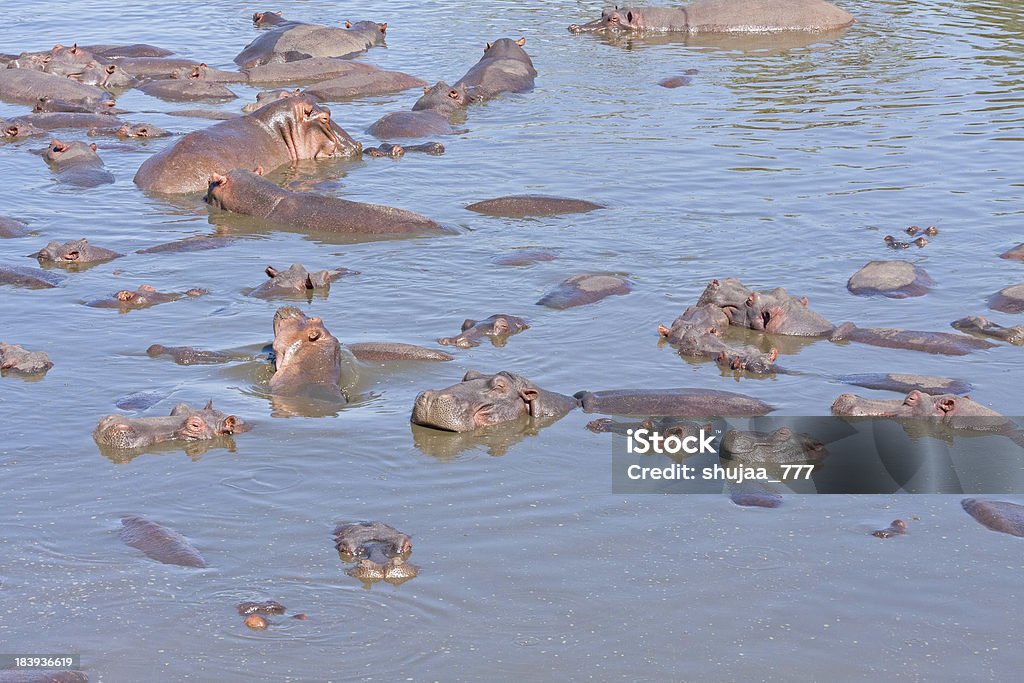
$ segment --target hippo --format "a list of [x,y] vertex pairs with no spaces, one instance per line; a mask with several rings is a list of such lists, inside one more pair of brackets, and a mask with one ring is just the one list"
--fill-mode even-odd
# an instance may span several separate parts
[[961,505],[967,513],[977,521],[991,530],[1019,537],[1024,537],[1024,505],[1001,501],[996,501],[971,498],[966,498],[961,501]]
[[0,216],[0,238],[13,238],[22,237],[28,234],[28,230],[26,224],[13,218],[5,216]]
[[783,287],[767,291],[751,291],[735,278],[715,279],[710,282],[698,300],[697,306],[712,303],[720,307],[729,319],[730,324],[771,334],[814,337],[827,337],[835,330],[831,323],[815,312],[809,309],[806,297],[792,297]]
[[0,119],[0,139],[7,141],[13,141],[21,138],[44,134],[46,131],[33,127],[30,122],[25,121],[25,116],[18,119],[7,121]]
[[676,88],[688,85],[692,82],[691,76],[696,75],[699,70],[690,68],[686,70],[682,75],[667,77],[658,81],[658,85],[665,88],[670,89]]
[[424,87],[424,93],[412,107],[412,111],[392,112],[384,115],[367,129],[368,133],[381,139],[423,137],[433,135],[448,135],[456,133],[450,121],[456,114],[462,111],[469,101],[466,88],[462,85],[450,86],[443,81],[439,81],[434,86]]
[[883,237],[883,241],[890,249],[908,249],[912,246],[916,246],[919,248],[923,248],[928,244],[928,240],[924,237],[919,237],[910,242],[898,240],[890,234]]
[[66,280],[66,276],[36,268],[17,266],[5,266],[0,263],[0,285],[8,285],[34,289],[51,288],[58,286]]
[[296,230],[374,235],[400,235],[442,233],[447,231],[428,218],[410,211],[386,206],[356,202],[311,193],[291,192],[280,187],[251,171],[236,169],[224,175],[215,174],[210,177],[206,202],[214,208],[261,218],[270,226]]
[[161,244],[136,251],[136,253],[144,254],[170,252],[187,253],[222,248],[235,242],[234,238],[223,236],[205,236],[199,235]]
[[829,339],[834,342],[847,340],[885,348],[895,348],[922,351],[927,353],[960,356],[965,355],[974,350],[980,350],[995,347],[993,343],[965,335],[948,333],[905,330],[886,328],[859,328],[850,321],[836,328]]
[[505,371],[488,376],[470,369],[459,383],[437,391],[424,391],[416,397],[411,417],[414,424],[452,432],[469,432],[485,427],[516,421],[523,418],[534,420],[556,420],[574,409],[577,404],[575,398],[541,389],[524,377]]
[[274,297],[309,293],[318,290],[325,292],[330,288],[330,283],[345,276],[359,274],[344,268],[336,270],[309,272],[300,263],[294,263],[286,271],[279,271],[269,265],[265,271],[269,279],[248,293],[248,296],[267,299]]
[[445,153],[445,146],[439,142],[432,141],[424,143],[409,145],[401,145],[384,143],[375,148],[368,148],[364,149],[364,154],[376,158],[388,157],[395,158],[399,158],[403,156],[408,152],[421,152],[436,156]]
[[73,102],[96,102],[113,99],[111,94],[95,86],[81,83],[65,77],[24,68],[0,69],[0,99],[17,104],[33,105],[43,96]]
[[125,122],[110,114],[89,113],[81,112],[48,112],[44,113],[35,113],[8,120],[3,135],[10,138],[41,134],[47,131],[63,129],[85,129],[104,133],[116,131]]
[[823,443],[804,433],[797,433],[786,427],[782,427],[772,432],[729,430],[723,437],[721,443],[721,451],[724,456],[737,461],[756,464],[815,463],[824,459],[827,454]]
[[900,519],[896,519],[891,522],[889,527],[872,531],[870,535],[880,538],[885,539],[908,534],[907,533],[907,526],[906,522]]
[[237,119],[242,117],[242,115],[232,111],[208,109],[184,109],[167,112],[167,115],[171,116],[211,120],[224,121]]
[[378,67],[362,62],[345,59],[314,57],[293,62],[271,63],[254,67],[245,71],[248,76],[249,83],[253,85],[272,85],[277,84],[308,83],[331,80],[357,73],[370,73],[380,71]]
[[40,263],[50,263],[56,265],[70,266],[106,262],[123,256],[123,254],[104,248],[91,245],[83,238],[63,243],[53,241],[49,242],[46,247],[31,255],[37,258]]
[[346,345],[356,359],[365,362],[421,361],[449,361],[455,359],[452,355],[438,350],[426,348],[410,344],[391,342],[359,342]]
[[507,196],[476,202],[465,207],[466,209],[491,216],[519,218],[533,216],[547,216],[574,213],[583,213],[607,207],[600,204],[582,200],[541,195],[518,195]]
[[104,169],[104,164],[96,152],[98,145],[75,141],[68,144],[53,138],[44,156],[54,172],[58,182],[83,188],[91,188],[115,182],[113,175]]
[[236,94],[220,82],[195,78],[165,79],[148,81],[137,88],[145,94],[167,101],[176,102],[209,102],[213,103],[226,102],[237,98]]
[[982,316],[969,316],[952,322],[951,326],[963,332],[988,336],[1018,345],[1024,344],[1024,326],[1020,325],[1009,327],[1005,327]]
[[528,329],[529,325],[522,319],[515,316],[503,314],[495,314],[480,322],[470,319],[465,320],[462,325],[461,333],[453,337],[441,338],[437,340],[439,344],[468,348],[479,346],[481,337],[490,337],[493,345],[498,346],[504,346],[507,341],[508,337]]
[[582,273],[569,277],[538,300],[536,304],[559,310],[590,304],[614,295],[627,295],[632,289],[632,282],[626,278],[615,274],[593,273]]
[[0,342],[0,372],[4,377],[9,374],[24,377],[42,376],[54,366],[47,354],[39,351],[31,352],[18,345],[13,345]]
[[208,293],[205,289],[190,289],[183,293],[177,292],[161,293],[147,283],[138,287],[136,291],[122,290],[114,294],[109,298],[100,299],[89,301],[85,305],[96,308],[118,308],[122,314],[132,310],[137,310],[164,303],[175,301],[184,297],[189,297],[193,298],[202,296]]
[[664,437],[676,436],[682,439],[688,436],[699,436],[701,429],[706,433],[713,431],[713,426],[708,423],[703,424],[689,420],[682,420],[676,417],[660,417],[654,416],[638,422],[634,421],[626,422],[616,421],[609,418],[602,418],[586,423],[585,428],[594,433],[610,433],[626,435],[638,430],[646,430],[651,433],[656,432]]
[[847,284],[847,290],[856,295],[878,295],[898,299],[921,296],[927,293],[934,282],[923,268],[901,261],[871,261],[851,276]]
[[245,104],[242,108],[242,113],[250,113],[273,101],[295,97],[303,94],[303,92],[299,87],[291,90],[282,89],[263,91],[257,93],[255,102]]
[[578,392],[574,395],[585,412],[640,417],[653,416],[698,417],[748,417],[764,415],[774,410],[773,406],[754,398],[733,392],[690,388],[674,388],[676,389],[585,391]]
[[116,108],[116,102],[112,100],[76,102],[59,99],[48,96],[43,96],[38,99],[33,107],[33,113],[82,113],[112,115],[124,112]]
[[138,79],[147,80],[164,80],[176,77],[181,78],[187,78],[194,74],[200,76],[205,80],[220,82],[245,83],[248,79],[246,73],[220,70],[207,66],[204,62],[190,59],[141,57],[120,59],[117,63],[127,72]]
[[203,350],[188,346],[176,347],[169,347],[159,344],[151,344],[146,351],[147,355],[154,358],[165,355],[169,355],[177,365],[219,364],[239,360],[251,360],[252,356],[248,354]]
[[286,610],[285,606],[273,600],[269,600],[262,602],[248,601],[240,603],[237,607],[237,611],[240,616],[246,616],[254,614],[271,615],[283,615]]
[[[129,138],[153,138],[168,137],[172,135],[170,132],[151,124],[138,124],[124,123],[113,132],[115,136],[122,139]],[[95,134],[91,130],[90,135]]]
[[525,37],[514,40],[507,38],[501,38],[485,46],[483,57],[455,84],[455,88],[464,87],[474,101],[484,101],[505,92],[521,93],[532,90],[537,73],[529,56],[522,47],[526,41]]
[[351,57],[366,51],[370,48],[384,43],[387,25],[368,21],[362,21],[354,24],[346,22],[347,28],[342,28],[284,20],[249,43],[233,60],[240,68],[245,69],[273,62],[291,62],[313,57]]
[[1000,255],[1000,258],[1011,260],[1024,261],[1024,242],[1008,250]]
[[988,300],[989,307],[994,310],[1007,313],[1019,313],[1024,312],[1024,283],[1009,286],[990,296]]
[[126,544],[141,551],[148,557],[162,563],[197,568],[204,568],[208,566],[201,553],[182,535],[148,519],[138,516],[128,516],[121,519],[122,527],[119,538]]
[[908,235],[913,236],[921,235],[934,236],[939,233],[939,229],[934,225],[923,228],[916,225],[911,225],[906,228],[905,231]]
[[746,0],[742,2],[731,0],[698,0],[681,8],[643,7],[620,7],[604,10],[600,19],[582,25],[574,24],[567,27],[570,33],[596,32],[678,32],[694,34],[703,33],[768,33],[792,31],[815,32],[833,31],[853,25],[855,19],[851,14],[823,0]]
[[412,542],[409,536],[386,524],[379,522],[359,522],[338,525],[334,531],[335,546],[341,558],[347,562],[355,560],[357,565],[346,571],[349,575],[367,582],[378,580],[385,580],[396,585],[416,576],[419,568],[404,561],[412,551]]
[[707,303],[699,306],[691,306],[672,323],[672,327],[659,326],[658,330],[660,335],[676,347],[681,356],[699,358],[714,358],[719,365],[732,370],[743,370],[757,374],[770,374],[779,370],[774,364],[780,352],[774,346],[767,354],[752,346],[733,347],[720,338],[724,331],[729,325],[729,319],[723,310],[715,304]]
[[257,27],[270,27],[285,24],[296,23],[292,21],[285,19],[281,11],[269,11],[267,12],[256,12],[253,16],[253,24]]
[[359,70],[328,80],[324,80],[307,87],[305,92],[322,101],[336,101],[368,96],[391,94],[426,85],[426,81],[402,72],[377,70]]
[[153,45],[136,43],[136,44],[87,45],[81,47],[98,56],[110,59],[148,57],[163,57],[174,54],[173,51]]
[[777,508],[783,504],[783,496],[779,493],[758,482],[749,482],[736,483],[728,480],[725,485],[731,501],[735,504],[742,507]]
[[211,175],[224,173],[236,168],[254,168],[258,166],[268,169],[305,159],[319,159],[331,157],[357,157],[361,155],[361,145],[331,121],[329,110],[318,104],[311,96],[304,95],[273,102],[250,114],[216,124],[208,128],[187,134],[144,162],[135,176],[134,182],[144,190],[173,194],[200,192],[208,189]]
[[557,251],[546,249],[518,249],[496,256],[490,262],[500,266],[524,266],[542,262],[552,261],[557,259],[558,255]]
[[281,307],[275,314],[273,324],[275,337],[273,344],[275,371],[269,381],[270,394],[287,397],[300,396],[341,404],[349,402],[344,389],[354,386],[357,378],[356,362],[354,356],[328,331],[319,317],[308,318],[300,309],[293,307]]
[[905,394],[915,390],[931,395],[952,394],[965,394],[970,392],[972,388],[971,384],[962,380],[949,378],[897,373],[868,373],[847,375],[838,378],[838,381],[868,388],[895,392]]
[[176,404],[168,417],[153,417],[131,418],[115,414],[100,418],[93,435],[98,445],[116,449],[140,449],[166,442],[211,440],[221,436],[249,431],[249,427],[239,418],[214,409],[210,400],[203,409],[197,410],[184,403]]

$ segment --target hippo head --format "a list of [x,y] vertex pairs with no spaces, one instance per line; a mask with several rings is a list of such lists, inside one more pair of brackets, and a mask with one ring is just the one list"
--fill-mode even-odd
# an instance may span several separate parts
[[0,137],[8,140],[35,135],[39,134],[43,132],[30,124],[23,122],[13,122],[5,124],[0,131]]
[[45,154],[45,158],[52,163],[60,164],[75,160],[91,157],[96,157],[97,144],[87,144],[83,142],[77,141],[70,143],[63,143],[57,139],[53,139],[50,144]]
[[253,14],[253,24],[258,27],[263,26],[273,26],[288,22],[283,17],[282,13],[278,11],[269,11],[267,12],[257,12]]
[[115,131],[115,135],[120,138],[153,138],[170,136],[169,132],[156,126],[148,124],[135,124],[125,123],[120,128]]
[[332,157],[358,157],[362,152],[362,146],[331,120],[331,113],[328,108],[319,104],[313,96],[304,94],[270,103],[252,114],[278,134],[286,145],[292,162],[304,159],[320,159]]
[[637,30],[638,25],[637,21],[639,17],[635,14],[632,8],[616,8],[603,9],[602,15],[599,19],[582,25],[574,24],[569,26],[569,31],[573,33]]
[[908,393],[904,400],[875,400],[862,398],[848,393],[840,395],[833,404],[832,411],[834,415],[858,417],[868,416],[891,417],[942,417],[957,409],[958,397],[953,395],[933,396],[915,390]]
[[[207,439],[225,435],[230,435],[247,432],[252,428],[241,419],[233,415],[226,415],[221,411],[214,409],[211,400],[200,410],[196,410],[184,403],[177,404],[171,411],[170,416],[180,416],[186,418],[180,430],[180,438],[187,440]],[[204,427],[199,427],[197,419],[202,421]],[[198,433],[204,435],[197,438]]]
[[280,308],[275,314],[273,325],[275,337],[273,344],[276,372],[271,381],[271,391],[275,389],[275,381],[280,382],[283,378],[296,373],[302,373],[304,368],[318,369],[339,365],[340,341],[326,329],[320,317],[308,317],[298,308],[289,306]]
[[460,83],[453,87],[443,81],[439,81],[435,85],[424,87],[424,93],[411,108],[415,111],[433,109],[446,116],[466,106],[469,101],[469,96],[465,85]]
[[363,21],[355,22],[345,21],[344,25],[346,29],[350,30],[371,32],[369,33],[374,36],[374,44],[377,45],[383,44],[386,36],[386,32],[388,27],[388,23],[379,23],[371,21]]
[[486,44],[484,50],[484,56],[496,59],[515,59],[532,63],[529,57],[523,49],[526,42],[525,36],[515,40],[508,38],[502,38]]
[[177,404],[167,418],[130,418],[120,415],[111,415],[101,419],[93,435],[101,445],[124,449],[141,448],[168,441],[204,441],[227,435],[248,431],[249,427],[241,419],[214,409],[211,401],[201,410],[196,410],[184,403]]
[[74,263],[80,260],[83,254],[88,249],[88,244],[86,239],[77,240],[65,243],[54,241],[49,242],[46,246],[38,252],[32,255],[41,260],[45,261],[69,263]]
[[425,391],[418,395],[415,401],[411,419],[413,423],[442,430],[457,432],[469,432],[487,426],[511,422],[525,416],[537,418],[563,415],[575,406],[575,401],[568,397],[541,390],[524,377],[505,371],[492,375],[484,375],[470,369],[460,383],[437,391]]

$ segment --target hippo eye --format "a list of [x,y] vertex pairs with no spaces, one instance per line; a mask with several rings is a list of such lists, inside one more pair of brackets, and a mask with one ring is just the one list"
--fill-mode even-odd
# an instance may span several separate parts
[[189,418],[186,422],[186,429],[190,432],[195,433],[199,433],[203,430],[204,424],[201,418],[194,416]]

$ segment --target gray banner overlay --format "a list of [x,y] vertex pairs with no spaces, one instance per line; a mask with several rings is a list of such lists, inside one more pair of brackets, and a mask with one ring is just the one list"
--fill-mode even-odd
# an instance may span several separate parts
[[604,421],[603,430],[612,432],[612,489],[614,493],[719,493],[740,487],[783,493],[841,493],[845,494],[928,493],[985,494],[1024,493],[1024,418],[961,418],[954,424],[926,418],[834,417],[772,416],[746,419],[717,419],[653,418],[643,421]]

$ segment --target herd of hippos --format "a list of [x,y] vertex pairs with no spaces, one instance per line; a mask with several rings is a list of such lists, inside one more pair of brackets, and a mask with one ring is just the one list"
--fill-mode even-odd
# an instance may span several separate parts
[[[148,45],[55,46],[52,51],[0,57],[0,100],[34,106],[34,112],[0,123],[2,138],[12,140],[68,129],[87,130],[90,136],[154,137],[168,134],[152,125],[122,121],[112,94],[133,88],[170,101],[221,102],[235,97],[225,83],[307,87],[264,91],[242,116],[214,110],[183,110],[181,115],[225,119],[174,141],[142,163],[133,180],[143,191],[164,194],[202,193],[212,209],[248,215],[281,229],[315,232],[427,235],[449,230],[412,211],[283,189],[262,174],[300,160],[445,152],[440,142],[402,146],[389,141],[452,134],[470,105],[505,93],[530,91],[537,73],[522,40],[503,38],[487,45],[480,60],[453,84],[428,84],[405,74],[386,71],[349,59],[384,41],[387,25],[368,22],[332,27],[287,20],[275,12],[254,14],[262,33],[235,58],[239,71],[221,71]],[[959,356],[995,345],[982,336],[1014,344],[1024,344],[1024,326],[1005,328],[978,315],[957,320],[951,326],[967,334],[834,325],[782,288],[757,292],[732,278],[712,280],[696,302],[659,334],[685,357],[708,358],[738,373],[770,374],[788,372],[777,364],[787,337],[808,337]],[[773,406],[742,394],[702,389],[620,390],[560,394],[540,388],[528,378],[508,372],[485,374],[470,371],[455,385],[416,396],[411,422],[449,432],[469,432],[518,421],[545,426],[576,408],[608,415],[648,418],[755,416],[773,411]],[[288,305],[276,311],[269,394],[337,405],[345,403],[363,362],[444,361],[453,357],[439,350],[388,341],[343,345],[320,320]],[[607,10],[593,23],[569,26],[569,32],[756,32],[840,30],[855,22],[850,14],[822,0],[701,0],[683,8],[632,7]],[[1022,434],[1013,423],[966,396],[969,384],[948,378],[890,374],[846,376],[841,381],[866,387],[904,392],[905,399],[875,401],[844,393],[831,406],[835,415],[930,419],[949,429],[1002,434],[1024,445]],[[180,403],[166,417],[105,416],[93,435],[103,449],[143,450],[162,442],[210,440],[247,431],[245,421],[214,409],[212,403],[199,410]],[[416,567],[405,562],[412,546],[409,537],[383,523],[339,525],[335,545],[360,579],[400,582],[416,575]],[[335,122],[321,101],[400,91],[425,86],[410,110],[385,114],[367,130],[384,144],[366,149]],[[853,294],[902,298],[925,294],[933,281],[921,268],[899,261],[872,261],[850,278],[848,287]],[[113,181],[92,143],[53,140],[43,153],[57,181],[91,189]],[[147,519],[124,518],[122,540],[159,561],[204,567],[202,556],[183,537]],[[569,278],[536,303],[561,310],[630,292],[631,281],[615,274],[581,273]],[[467,208],[491,215],[520,216],[581,212],[604,208],[582,200],[526,194],[484,201]],[[298,263],[283,271],[267,268],[269,279],[248,294],[266,299],[326,288],[349,270],[310,272]],[[482,321],[467,320],[457,335],[437,341],[465,349],[488,337],[500,344],[529,325],[512,315],[494,315]],[[989,528],[1024,537],[1024,505],[967,499],[964,508]],[[35,254],[41,263],[80,265],[124,256],[82,241],[52,242]],[[163,294],[145,285],[87,305],[132,310],[205,293],[202,289]],[[0,342],[0,366],[5,374],[40,375],[53,366],[46,354]],[[58,286],[65,278],[52,271],[0,264],[0,284],[34,288]],[[238,354],[153,344],[150,356],[170,355],[179,364],[228,362]],[[993,293],[989,306],[1003,312],[1024,312],[1024,283]],[[281,614],[282,605],[245,602],[239,609],[253,629],[267,627],[263,614]],[[146,252],[199,250],[222,246],[224,238],[198,237],[152,248]],[[768,334],[761,346],[733,346],[724,336],[731,326]],[[555,258],[552,252],[524,250],[495,259],[500,264],[519,265]],[[910,227],[911,243],[885,238],[890,247],[923,246],[938,229]],[[0,215],[0,237],[26,236],[26,225]],[[733,497],[738,503],[773,506],[777,497],[750,497],[749,492]],[[750,431],[763,459],[778,435],[759,438]],[[906,525],[898,519],[880,537],[904,534]],[[1001,255],[1024,261],[1024,244]],[[606,419],[587,425],[596,431],[615,430]]]

